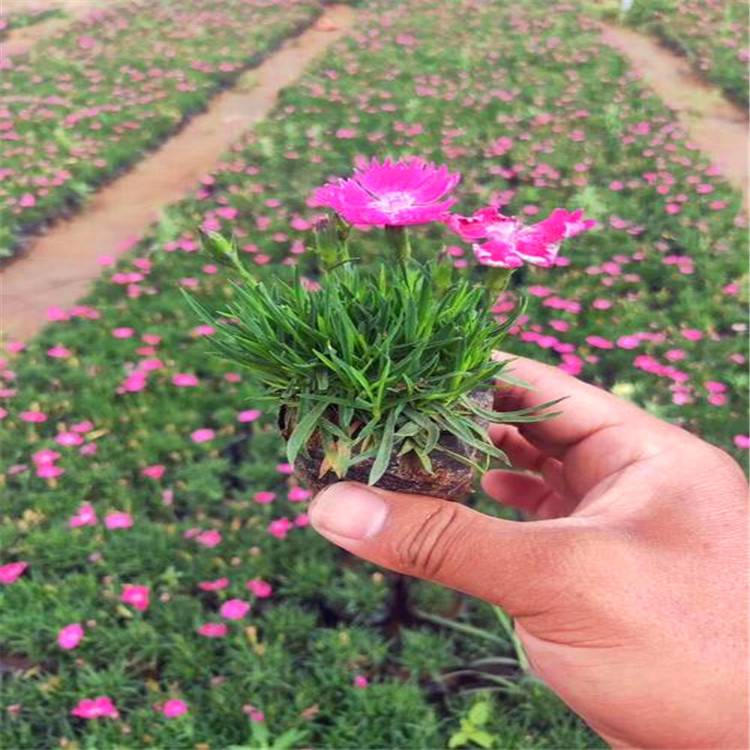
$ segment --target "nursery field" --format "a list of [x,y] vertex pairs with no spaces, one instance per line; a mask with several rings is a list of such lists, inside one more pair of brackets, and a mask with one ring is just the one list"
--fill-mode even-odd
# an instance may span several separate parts
[[[0,517],[0,747],[268,748],[601,747],[601,741],[527,673],[494,608],[427,583],[411,584],[416,616],[383,620],[394,586],[391,576],[334,548],[309,529],[305,508],[311,493],[292,479],[275,420],[246,376],[211,354],[212,327],[199,320],[184,298],[186,290],[211,309],[232,298],[223,270],[201,245],[202,232],[233,234],[250,269],[263,279],[296,264],[311,281],[318,274],[308,232],[320,210],[308,205],[312,190],[364,157],[418,155],[461,172],[462,214],[492,202],[531,220],[563,205],[598,221],[552,269],[523,269],[516,277],[527,288],[526,307],[507,340],[508,351],[541,359],[621,395],[717,444],[744,462],[747,454],[747,286],[742,198],[693,145],[662,103],[642,87],[622,58],[601,42],[596,22],[571,2],[365,0],[355,31],[322,57],[299,83],[285,90],[276,109],[117,263],[102,257],[103,275],[86,299],[71,309],[50,308],[44,332],[28,342],[6,341],[0,398],[3,511]],[[156,4],[133,1],[88,33],[79,27],[61,33],[43,55],[33,53],[4,72],[7,161],[3,216],[9,248],[167,135],[217,87],[320,9],[313,2],[223,2],[234,12],[195,18],[200,3]],[[471,252],[445,231],[451,261],[472,274]],[[511,288],[494,309],[501,320],[522,302]],[[471,501],[491,513],[497,508],[479,496]],[[157,17],[164,45],[152,41]]]
[[140,158],[144,151],[159,145],[194,113],[203,109],[213,94],[269,53],[281,40],[310,23],[320,11],[320,4],[310,0],[270,0],[250,3],[239,0],[224,2],[149,2],[134,0],[92,11],[24,54],[3,58],[3,80],[0,89],[0,136],[3,158],[0,194],[0,259],[13,253],[28,235],[82,202],[98,184],[108,180]]
[[747,4],[733,0],[659,0],[655,2],[636,0],[626,16],[627,22],[656,36],[664,43],[689,59],[697,72],[721,88],[727,96],[747,108],[748,102],[748,63],[750,59],[747,36]]

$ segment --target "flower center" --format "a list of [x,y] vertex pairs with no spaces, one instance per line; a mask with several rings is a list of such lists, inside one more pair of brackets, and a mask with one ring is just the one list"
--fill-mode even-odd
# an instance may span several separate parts
[[415,205],[415,200],[412,193],[401,191],[397,191],[380,195],[373,205],[377,208],[387,214],[395,214],[411,208]]
[[506,242],[513,242],[517,233],[519,232],[520,227],[518,222],[514,220],[493,223],[486,226],[486,231],[488,236],[493,239]]

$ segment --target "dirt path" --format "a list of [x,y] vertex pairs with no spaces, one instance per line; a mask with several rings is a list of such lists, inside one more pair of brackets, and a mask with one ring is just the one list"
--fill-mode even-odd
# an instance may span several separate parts
[[313,27],[286,43],[262,64],[241,77],[235,87],[217,96],[205,113],[196,117],[177,135],[123,176],[97,192],[86,209],[72,220],[56,225],[49,233],[32,243],[23,255],[11,262],[0,275],[0,326],[7,338],[28,339],[45,324],[45,311],[52,305],[68,307],[85,294],[91,281],[101,272],[96,258],[103,255],[117,256],[129,239],[140,236],[158,216],[163,208],[182,197],[195,186],[199,178],[211,170],[228,147],[253,125],[265,117],[276,102],[279,91],[297,79],[311,61],[351,27],[355,14],[350,6],[328,6]]
[[657,41],[634,30],[602,22],[602,39],[629,60],[633,68],[661,99],[676,112],[679,120],[689,134],[691,139],[721,170],[727,180],[744,193],[746,208],[748,204],[748,117],[745,111],[725,98],[717,88],[699,78],[691,69],[688,61],[668,50]]
[[[47,4],[43,7],[58,8],[64,11],[66,15],[62,17],[52,17],[34,24],[9,31],[6,38],[1,44],[3,56],[15,56],[26,53],[36,43],[84,16],[92,10],[105,5],[105,0],[58,0]],[[31,6],[38,5],[25,0],[16,1],[10,0],[0,0],[0,8],[2,12],[10,15],[23,12]]]

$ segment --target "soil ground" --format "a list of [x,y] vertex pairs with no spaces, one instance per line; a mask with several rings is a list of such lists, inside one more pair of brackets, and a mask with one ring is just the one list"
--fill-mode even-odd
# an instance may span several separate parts
[[10,56],[24,54],[35,44],[94,9],[119,2],[120,0],[66,0],[58,0],[42,3],[37,3],[32,0],[0,0],[0,10],[4,14],[11,16],[15,13],[28,12],[31,8],[42,7],[52,9],[59,9],[65,12],[65,16],[49,18],[28,26],[10,30],[2,44],[2,54]]

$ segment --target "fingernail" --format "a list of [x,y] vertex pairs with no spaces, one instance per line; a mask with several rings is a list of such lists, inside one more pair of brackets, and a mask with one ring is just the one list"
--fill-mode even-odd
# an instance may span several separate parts
[[339,482],[328,487],[316,496],[309,509],[310,522],[315,529],[324,536],[332,535],[352,540],[365,540],[378,534],[385,524],[388,509],[386,504],[379,495],[359,484],[347,482]]

